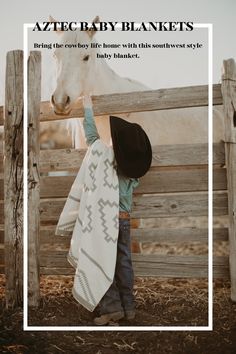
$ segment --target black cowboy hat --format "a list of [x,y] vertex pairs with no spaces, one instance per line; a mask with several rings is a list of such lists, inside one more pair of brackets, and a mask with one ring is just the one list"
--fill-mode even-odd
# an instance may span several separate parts
[[118,168],[126,177],[135,178],[141,177],[146,174],[150,167],[152,159],[152,150],[151,145],[149,139],[147,135],[140,125],[136,123],[131,123],[124,120],[118,117],[110,116],[110,122],[111,134],[113,145],[114,153]]

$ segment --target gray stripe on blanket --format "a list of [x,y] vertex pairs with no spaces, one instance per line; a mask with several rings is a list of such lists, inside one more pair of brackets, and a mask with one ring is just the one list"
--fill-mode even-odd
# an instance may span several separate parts
[[[78,279],[87,301],[89,301],[89,297],[90,295],[90,300],[91,298],[93,304],[96,305],[96,301],[94,298],[93,294],[89,285],[87,277],[84,271],[78,269],[76,274],[75,275]],[[71,252],[71,250],[69,250],[67,258],[71,265],[77,268],[77,263],[78,259],[73,256]],[[88,290],[88,294],[87,292]],[[87,295],[89,294],[89,296]]]
[[80,274],[75,274],[76,278],[77,277],[82,290],[83,290],[84,295],[87,301],[89,302],[89,298],[85,285],[84,287],[83,279],[82,279]]
[[71,195],[69,195],[68,198],[73,200],[77,202],[81,202],[79,201],[81,200]]
[[57,225],[61,228],[62,227],[73,225],[75,222],[75,221],[72,221],[65,223]]
[[91,302],[95,305],[96,305],[96,301],[94,297],[90,287],[88,281],[87,277],[84,271],[80,269],[79,268],[78,273],[82,274],[81,275],[80,280],[81,278],[81,285],[82,283],[82,277],[84,282],[84,283],[91,299]]
[[92,312],[94,310],[95,306],[94,306],[90,303],[86,301],[85,300],[85,299],[81,297],[82,296],[78,294],[74,288],[73,286],[72,291],[72,293],[75,299],[87,309]]
[[67,259],[70,264],[76,269],[77,268],[77,264],[78,260],[76,257],[74,257],[71,251],[71,248],[70,248],[68,253],[67,255]]
[[82,227],[82,221],[79,217],[79,215],[77,219],[79,223]]
[[112,282],[112,279],[110,278],[109,277],[105,272],[99,263],[96,263],[98,262],[94,260],[85,250],[81,248],[81,252],[93,263],[97,266],[104,275],[108,280],[108,281]]

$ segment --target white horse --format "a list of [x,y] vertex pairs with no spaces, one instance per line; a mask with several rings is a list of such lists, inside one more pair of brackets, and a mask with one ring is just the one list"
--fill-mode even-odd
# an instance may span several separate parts
[[[58,32],[61,38],[60,42],[64,46],[55,50],[54,55],[57,61],[57,86],[51,98],[51,102],[54,108],[55,113],[60,114],[66,114],[70,112],[71,107],[79,97],[86,93],[94,95],[124,92],[149,90],[150,88],[139,82],[128,78],[121,77],[111,69],[104,59],[97,59],[97,53],[101,54],[100,50],[96,48],[91,48],[91,43],[96,43],[95,36],[96,31],[78,31]],[[207,142],[207,107],[199,107],[192,109],[192,108],[125,114],[119,114],[119,116],[129,121],[139,123],[147,133],[150,139],[152,145],[171,144],[180,144],[184,143],[189,144]],[[83,131],[81,128],[80,120],[75,118],[67,121],[71,129],[74,147],[80,148],[85,146]],[[110,133],[108,117],[96,117],[96,123],[101,137],[108,143],[110,139]],[[223,134],[222,116],[219,109],[215,109],[218,128],[215,131],[215,141],[221,140]],[[76,45],[80,44],[80,48],[65,48],[66,45]],[[98,22],[100,18],[96,17],[92,22]]]

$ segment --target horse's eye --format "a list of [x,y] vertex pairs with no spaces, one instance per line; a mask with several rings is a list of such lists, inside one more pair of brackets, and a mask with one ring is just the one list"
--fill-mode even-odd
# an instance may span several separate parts
[[88,61],[89,57],[89,55],[86,55],[83,59],[83,61]]

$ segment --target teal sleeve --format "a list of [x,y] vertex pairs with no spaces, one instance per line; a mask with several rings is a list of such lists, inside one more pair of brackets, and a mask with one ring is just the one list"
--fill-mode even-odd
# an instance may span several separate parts
[[139,179],[137,178],[131,178],[133,184],[133,188],[136,188],[139,184]]
[[94,119],[93,110],[92,108],[85,108],[84,113],[83,127],[84,127],[85,134],[87,145],[92,145],[96,140],[100,138],[99,134],[98,133]]
[[137,178],[127,178],[121,175],[118,175],[119,181],[119,209],[122,211],[131,212],[132,202],[133,189],[137,187],[139,183],[139,179]]

